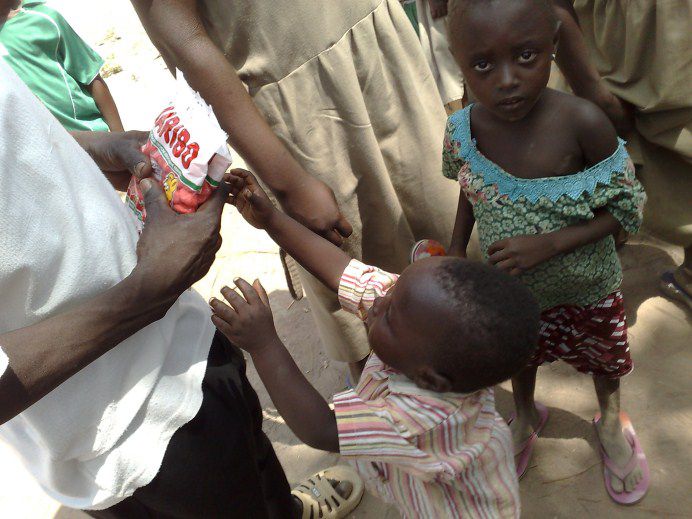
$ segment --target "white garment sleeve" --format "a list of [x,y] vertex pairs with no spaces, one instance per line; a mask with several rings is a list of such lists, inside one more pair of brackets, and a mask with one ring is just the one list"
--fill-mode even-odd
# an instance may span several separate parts
[[4,373],[9,364],[9,360],[8,358],[2,349],[2,347],[0,347],[0,375],[1,377]]

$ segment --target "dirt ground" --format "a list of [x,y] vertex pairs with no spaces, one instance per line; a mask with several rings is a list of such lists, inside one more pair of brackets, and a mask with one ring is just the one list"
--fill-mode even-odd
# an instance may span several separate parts
[[[633,420],[651,467],[651,490],[643,502],[627,509],[612,504],[604,489],[597,444],[591,422],[597,406],[590,380],[559,364],[540,369],[536,396],[550,408],[550,419],[535,450],[530,470],[520,484],[524,518],[692,517],[692,494],[688,467],[692,466],[692,383],[689,374],[692,343],[692,314],[660,296],[657,287],[657,275],[681,261],[681,250],[644,235],[632,239],[620,252],[625,274],[623,289],[629,318],[631,349],[637,367],[623,382],[623,406]],[[278,257],[277,247],[262,233],[245,224],[230,206],[223,216],[224,243],[213,269],[196,287],[207,298],[236,277],[260,278],[269,292],[278,330],[303,372],[326,398],[345,387],[345,367],[328,359],[322,351],[306,299],[291,304]],[[107,79],[127,129],[148,129],[172,89],[171,79],[155,49],[149,44],[127,0],[53,1],[78,31],[107,59],[110,69],[121,70]],[[7,446],[0,442],[0,518],[26,519],[78,519],[86,516],[80,512],[60,507],[42,493]],[[282,421],[250,364],[249,375],[262,400],[266,430],[292,483],[338,461],[338,456],[317,451],[301,444]],[[352,517],[389,519],[399,517],[399,513],[368,494]],[[508,383],[497,389],[498,409],[507,417],[512,406]]]

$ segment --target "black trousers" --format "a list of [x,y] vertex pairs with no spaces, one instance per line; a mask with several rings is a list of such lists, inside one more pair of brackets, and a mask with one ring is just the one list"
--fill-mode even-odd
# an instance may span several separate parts
[[132,496],[106,510],[86,512],[93,517],[106,519],[241,518],[291,518],[292,499],[287,479],[270,442],[262,430],[262,413],[258,398],[246,377],[244,359],[240,350],[217,332],[210,350],[207,368],[203,382],[203,403],[197,415],[187,424],[174,433],[165,453],[159,473],[149,484],[136,490]]

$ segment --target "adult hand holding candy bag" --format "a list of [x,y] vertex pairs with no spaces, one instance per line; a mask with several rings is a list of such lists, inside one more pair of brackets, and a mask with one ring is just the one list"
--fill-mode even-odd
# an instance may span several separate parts
[[[227,135],[220,127],[211,108],[187,84],[181,71],[177,71],[176,93],[175,101],[166,106],[157,118],[142,151],[151,158],[153,176],[163,187],[167,198],[172,208],[179,213],[194,213],[201,203],[207,200],[222,178],[226,168],[209,167],[214,156],[219,155],[227,160],[226,166],[230,165],[232,157],[226,144]],[[146,220],[146,210],[138,179],[133,176],[127,191],[127,202],[137,217],[140,232]]]

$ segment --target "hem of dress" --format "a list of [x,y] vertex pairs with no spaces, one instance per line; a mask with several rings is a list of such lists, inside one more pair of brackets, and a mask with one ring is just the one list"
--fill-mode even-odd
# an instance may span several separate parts
[[609,285],[601,291],[597,292],[602,295],[591,297],[569,301],[557,302],[548,306],[540,305],[540,312],[542,313],[561,306],[570,306],[587,307],[596,304],[609,295],[613,293],[621,290],[622,276],[614,286]]

